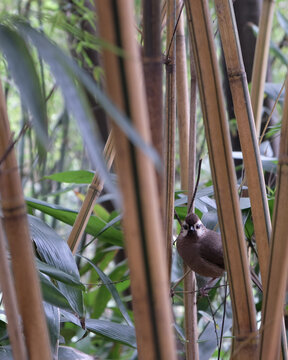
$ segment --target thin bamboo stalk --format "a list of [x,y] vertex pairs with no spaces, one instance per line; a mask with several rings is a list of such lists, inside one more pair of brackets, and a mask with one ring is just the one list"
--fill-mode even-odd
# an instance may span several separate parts
[[236,189],[236,180],[233,162],[229,131],[226,119],[224,100],[217,61],[210,16],[207,1],[199,0],[186,0],[185,2],[191,39],[196,67],[207,142],[218,213],[219,222],[224,252],[225,263],[229,281],[233,312],[233,319],[235,326],[235,344],[236,358],[254,359],[257,354],[257,331],[251,283],[243,229],[239,201]]
[[0,282],[3,296],[3,300],[5,309],[5,313],[8,321],[8,331],[13,353],[13,358],[16,360],[23,360],[28,359],[27,352],[24,339],[22,326],[21,326],[18,307],[17,303],[15,290],[13,280],[7,257],[6,244],[4,233],[1,220],[0,223]]
[[166,120],[164,128],[164,164],[165,168],[164,173],[164,223],[166,246],[166,252],[168,268],[168,275],[170,276],[172,261],[173,226],[174,218],[174,195],[175,173],[175,142],[176,120],[176,45],[174,33],[176,22],[176,4],[175,0],[167,0],[166,23],[167,23],[166,46],[167,51],[166,60],[166,96],[165,113]]
[[[162,81],[163,75],[162,66],[163,68],[163,62],[161,50],[161,1],[145,0],[143,3],[143,37],[144,41],[143,54],[143,62],[147,100],[149,113],[150,125],[153,146],[158,152],[162,160],[163,157],[163,91],[162,89],[163,85]],[[163,173],[157,172],[157,181],[160,200],[160,204],[164,206],[163,177]],[[163,208],[161,213],[164,214]]]
[[286,79],[286,92],[283,113],[280,144],[280,149],[278,162],[277,183],[273,217],[273,227],[270,256],[268,268],[267,292],[264,298],[259,358],[264,360],[279,358],[280,352],[280,346],[281,332],[283,317],[283,306],[285,301],[286,287],[287,283],[288,265],[287,259],[288,255],[287,228],[288,214],[288,204],[287,200],[288,196],[288,127],[288,94],[287,90],[288,80],[288,76]]
[[[113,130],[115,136],[116,164],[120,187],[123,195],[123,223],[125,238],[125,245],[130,271],[132,297],[139,359],[176,359],[176,352],[172,329],[172,314],[170,306],[167,266],[165,255],[164,237],[159,210],[159,198],[157,192],[156,176],[151,160],[129,141],[123,132],[114,123]],[[148,115],[139,49],[135,39],[135,30],[133,18],[133,2],[122,0],[115,1],[110,0],[96,2],[100,34],[105,42],[113,44],[125,51],[126,57],[120,57],[106,49],[103,53],[103,62],[106,75],[108,93],[114,103],[130,118],[132,123],[145,141],[150,142]]]
[[242,56],[232,2],[231,1],[215,0],[216,8],[221,39],[223,48],[234,108],[234,110],[237,122],[246,175],[248,184],[249,195],[251,202],[251,206],[260,267],[264,294],[267,275],[267,258],[269,255],[269,242],[271,234],[271,223],[264,179],[253,115],[246,76]]
[[[15,284],[18,305],[23,324],[24,334],[29,356],[29,359],[36,360],[40,359],[45,360],[51,359],[51,355],[49,339],[43,308],[39,280],[35,265],[32,243],[30,236],[26,213],[26,208],[21,185],[21,180],[18,172],[18,168],[14,149],[11,149],[9,154],[0,166],[0,186],[1,202],[3,214],[3,223],[6,234],[10,252]],[[0,159],[10,145],[11,135],[4,97],[2,89],[2,83],[0,86]]]
[[[74,224],[68,239],[68,244],[73,254],[75,254],[81,240],[90,216],[93,210],[95,204],[99,196],[103,189],[103,182],[100,178],[96,172],[93,178],[92,182],[89,186],[87,193],[80,210],[77,216]],[[103,155],[106,161],[107,167],[109,170],[111,167],[114,159],[115,153],[113,143],[113,136],[111,131],[108,138],[104,148]]]
[[253,66],[251,85],[251,102],[255,121],[256,129],[257,136],[259,137],[261,128],[261,124],[262,112],[264,96],[264,88],[267,71],[270,42],[273,20],[275,2],[272,0],[264,0],[263,2],[260,20],[258,37],[257,38]]
[[[182,0],[177,0],[177,18],[180,16],[177,27],[176,34],[176,76],[177,106],[179,139],[180,166],[181,182],[181,187],[184,191],[188,190],[188,203],[190,203],[194,187],[196,155],[196,134],[195,130],[196,118],[196,107],[190,112],[189,99],[187,65],[187,56],[185,40],[184,19],[184,15],[183,10],[181,16],[179,13],[182,9]],[[190,271],[184,279],[185,334],[187,340],[185,344],[187,360],[199,359],[197,321],[196,286],[195,272]],[[196,105],[196,75],[194,71],[194,76],[191,82],[191,104]],[[183,264],[183,273],[186,274],[189,269],[187,265]],[[191,120],[192,128],[189,134],[189,124]],[[190,134],[190,145],[189,144],[189,138]]]

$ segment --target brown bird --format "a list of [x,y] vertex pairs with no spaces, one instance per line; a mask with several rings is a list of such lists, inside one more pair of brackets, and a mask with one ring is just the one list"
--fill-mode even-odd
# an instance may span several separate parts
[[[183,260],[193,271],[202,276],[214,278],[221,277],[225,271],[223,251],[221,236],[220,234],[205,227],[197,215],[193,213],[189,213],[182,225],[180,233],[176,240],[177,244],[177,249],[179,254]],[[251,273],[251,277],[256,286],[261,290],[262,286],[256,274],[250,269]]]

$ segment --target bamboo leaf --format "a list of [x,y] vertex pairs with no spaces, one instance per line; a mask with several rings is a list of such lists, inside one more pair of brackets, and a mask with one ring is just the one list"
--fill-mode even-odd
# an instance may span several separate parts
[[60,333],[60,313],[59,308],[52,305],[48,303],[44,302],[43,304],[47,323],[50,337],[51,350],[55,358],[57,356],[58,352],[59,341]]
[[[28,217],[31,236],[36,245],[37,251],[41,258],[48,264],[52,265],[61,270],[70,274],[80,280],[78,269],[73,256],[66,242],[51,228],[41,220],[33,216],[29,215]],[[83,315],[83,298],[82,291],[71,286],[58,281],[58,286],[61,292],[65,295],[74,311],[81,316]]]
[[[83,132],[82,137],[87,141],[87,145],[94,151],[91,155],[91,160],[95,159],[95,144],[90,142],[94,140],[88,126],[88,120],[91,127],[92,119],[91,114],[86,111],[87,118],[82,116],[77,118],[77,114],[81,109],[76,109],[76,103],[79,95],[84,95],[74,91],[75,86],[71,80],[77,78],[86,88],[97,101],[105,110],[135,145],[139,147],[145,154],[151,158],[156,166],[161,169],[161,161],[158,154],[152,147],[145,143],[140,135],[135,130],[126,116],[124,116],[106,96],[103,92],[85,71],[78,66],[73,60],[66,55],[47,38],[43,35],[22,21],[16,20],[14,23],[20,32],[28,36],[31,41],[37,49],[45,61],[49,64],[54,75],[62,89],[64,97],[69,105],[70,110],[76,110],[75,116],[79,125],[79,129]],[[98,157],[101,153],[97,157],[97,163],[94,164],[97,169],[103,170],[98,163]],[[82,126],[81,121],[87,125],[86,129]],[[68,82],[73,88],[67,88]],[[71,93],[73,92],[76,97]]]
[[0,48],[7,60],[9,70],[19,90],[23,102],[32,115],[33,123],[37,135],[43,145],[47,146],[48,140],[45,130],[46,114],[45,109],[45,105],[38,76],[35,69],[35,65],[24,41],[16,32],[3,25],[0,25]]
[[85,286],[80,282],[78,278],[52,266],[47,264],[43,262],[38,259],[36,259],[36,263],[38,268],[38,270],[52,278],[60,281],[66,284],[70,285],[83,291],[85,291]]
[[84,256],[80,256],[82,257],[91,265],[98,274],[100,278],[113,297],[121,313],[129,326],[133,326],[133,324],[127,311],[123,303],[115,286],[109,277],[97,266],[87,258]]
[[135,331],[133,327],[116,323],[109,321],[90,319],[86,320],[86,328],[92,332],[103,336],[114,341],[119,342],[132,347],[136,348],[136,340]]
[[94,172],[90,171],[81,170],[77,171],[68,171],[57,173],[43,177],[43,179],[48,179],[53,180],[64,183],[85,184],[90,184],[92,181],[94,176]]
[[60,346],[59,349],[58,354],[58,358],[62,360],[92,360],[95,358],[78,350],[70,347],[64,346]]
[[[37,209],[63,222],[72,226],[74,224],[77,214],[77,212],[64,208],[60,206],[54,205],[40,200],[27,198],[26,201],[28,206],[34,209]],[[122,232],[110,226],[105,232],[98,236],[100,240],[106,241],[114,245],[123,247],[123,236]],[[106,226],[106,223],[102,220],[94,216],[91,216],[87,225],[86,230],[87,233],[93,236],[97,236],[102,229]]]
[[44,300],[48,303],[57,307],[73,312],[75,311],[71,305],[70,304],[68,300],[62,292],[49,280],[47,276],[46,276],[41,273],[39,273],[40,280],[43,297]]

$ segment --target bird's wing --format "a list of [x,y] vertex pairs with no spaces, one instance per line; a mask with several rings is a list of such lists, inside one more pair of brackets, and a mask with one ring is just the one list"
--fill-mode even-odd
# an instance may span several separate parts
[[209,241],[209,246],[207,246],[207,243],[204,238],[201,242],[199,252],[200,250],[200,256],[205,260],[220,267],[220,268],[225,269],[224,263],[223,250],[221,240],[220,241],[214,241],[216,242]]

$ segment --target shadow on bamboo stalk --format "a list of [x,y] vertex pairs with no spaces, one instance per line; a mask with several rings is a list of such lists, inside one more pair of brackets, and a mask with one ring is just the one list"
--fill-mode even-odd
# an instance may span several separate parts
[[[188,19],[189,32],[192,43],[203,115],[213,182],[215,189],[218,217],[223,245],[225,264],[227,270],[233,311],[233,318],[235,333],[235,351],[237,351],[237,358],[255,359],[257,355],[257,336],[256,317],[253,299],[251,283],[249,276],[249,266],[247,256],[239,201],[236,189],[236,183],[229,132],[225,111],[224,100],[217,61],[211,23],[207,1],[199,0],[186,0],[185,2]],[[245,346],[241,345],[246,341]]]
[[[132,144],[118,127],[113,124],[113,130],[115,138],[116,168],[123,199],[123,224],[125,239],[125,246],[130,270],[132,297],[139,359],[176,359],[176,353],[172,327],[172,314],[170,305],[167,266],[165,255],[164,238],[160,213],[160,206],[157,188],[155,171],[151,162],[139,149]],[[106,43],[115,45],[125,51],[126,57],[120,57],[106,49],[102,52],[108,93],[115,104],[130,118],[132,123],[145,140],[150,142],[148,115],[139,49],[135,39],[135,28],[133,18],[133,3],[125,0],[113,1],[109,0],[103,1],[96,1],[100,35]]]

